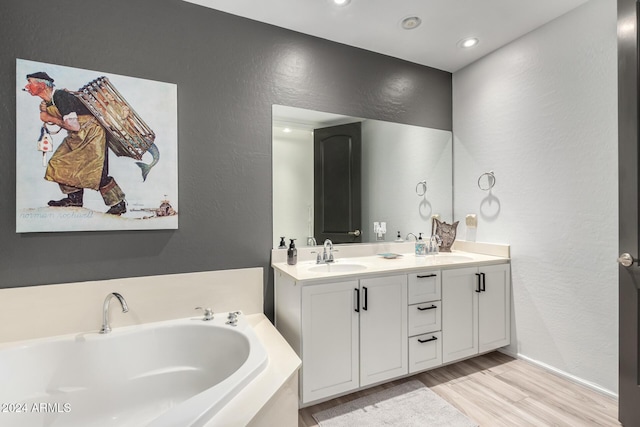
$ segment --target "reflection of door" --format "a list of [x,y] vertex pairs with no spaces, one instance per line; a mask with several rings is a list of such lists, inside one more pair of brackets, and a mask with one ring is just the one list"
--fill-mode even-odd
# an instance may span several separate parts
[[640,426],[640,374],[638,353],[640,344],[639,335],[640,267],[634,258],[640,257],[639,166],[639,157],[638,142],[639,138],[638,47],[637,35],[638,27],[636,0],[618,0],[618,78],[619,184],[619,249],[621,254],[626,253],[626,257],[621,256],[621,266],[619,275],[619,419],[624,426]]
[[336,126],[314,130],[314,235],[318,243],[322,244],[325,239],[330,239],[335,243],[361,242],[360,232],[361,228],[361,124],[357,122],[344,125]]

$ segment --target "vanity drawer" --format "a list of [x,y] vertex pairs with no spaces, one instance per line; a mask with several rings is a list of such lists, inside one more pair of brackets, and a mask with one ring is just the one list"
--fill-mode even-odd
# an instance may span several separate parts
[[441,330],[441,301],[433,301],[431,302],[410,305],[408,308],[408,336],[412,336]]
[[442,347],[441,332],[432,333],[409,338],[409,373],[412,373],[442,365]]
[[425,272],[408,274],[408,303],[411,304],[437,300],[441,300],[441,276],[440,271],[429,271]]

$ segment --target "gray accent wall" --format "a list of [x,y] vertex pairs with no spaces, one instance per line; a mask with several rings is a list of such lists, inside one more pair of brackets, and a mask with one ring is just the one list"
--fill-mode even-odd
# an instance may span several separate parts
[[[0,219],[0,287],[4,288],[188,272],[255,267],[265,268],[265,314],[273,315],[273,283],[269,257],[272,244],[271,105],[279,104],[448,130],[452,130],[452,74],[252,21],[177,0],[7,0],[2,4],[0,94],[1,117],[0,184],[2,201]],[[15,234],[15,97],[28,95],[16,90],[15,59],[19,58],[173,83],[178,86],[179,230]]]

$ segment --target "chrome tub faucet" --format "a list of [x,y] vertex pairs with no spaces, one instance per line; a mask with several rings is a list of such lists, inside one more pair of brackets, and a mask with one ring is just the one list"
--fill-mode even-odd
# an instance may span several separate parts
[[122,312],[124,313],[128,312],[128,307],[126,301],[122,295],[116,292],[112,292],[107,295],[104,301],[103,306],[103,322],[102,327],[100,331],[101,334],[105,334],[111,332],[109,317],[109,311],[110,303],[111,299],[115,297],[119,302],[122,308]]

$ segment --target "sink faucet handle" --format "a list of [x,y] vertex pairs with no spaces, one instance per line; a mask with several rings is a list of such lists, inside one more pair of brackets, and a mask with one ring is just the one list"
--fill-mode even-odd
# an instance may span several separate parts
[[204,314],[203,321],[208,321],[213,319],[214,318],[213,314],[214,316],[213,310],[210,308],[196,307],[195,310],[203,310]]
[[316,254],[317,254],[316,261],[317,265],[318,264],[322,263],[322,255],[317,251],[313,251],[309,253]]

